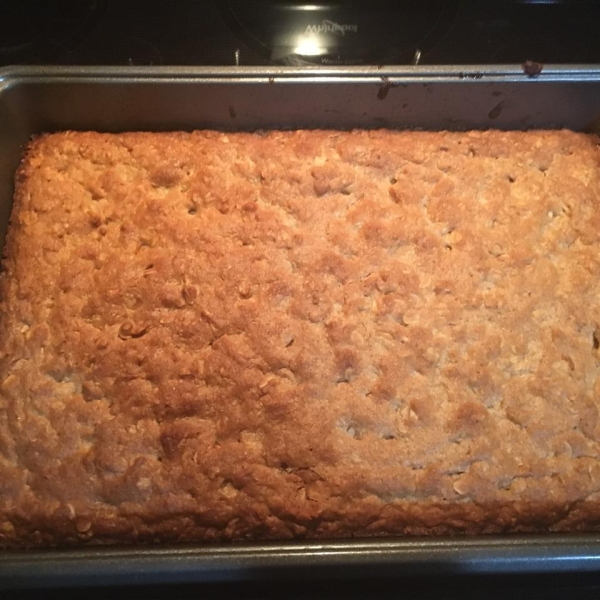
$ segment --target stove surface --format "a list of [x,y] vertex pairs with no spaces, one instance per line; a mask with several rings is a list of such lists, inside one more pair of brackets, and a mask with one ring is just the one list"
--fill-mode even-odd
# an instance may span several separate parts
[[143,3],[112,0],[3,0],[0,24],[0,65],[30,64],[95,65],[212,65],[326,64],[468,64],[521,63],[529,60],[545,63],[600,63],[600,45],[597,41],[597,24],[600,20],[600,0],[401,0],[336,0],[311,4],[294,0],[149,0]]

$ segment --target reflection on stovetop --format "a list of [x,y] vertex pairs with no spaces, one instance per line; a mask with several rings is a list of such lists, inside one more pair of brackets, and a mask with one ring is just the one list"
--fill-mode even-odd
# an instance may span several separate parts
[[260,54],[271,61],[298,64],[370,64],[415,62],[449,32],[457,14],[459,0],[373,0],[366,2],[351,1],[310,4],[277,0],[229,0],[220,4],[221,13],[234,33]]
[[333,0],[311,4],[292,0],[151,0],[143,3],[120,2],[116,0],[2,0],[0,26],[0,64],[167,65],[372,64],[466,64],[519,63],[529,59],[545,63],[600,63],[600,46],[597,42],[597,24],[600,18],[600,2],[596,0],[394,0]]

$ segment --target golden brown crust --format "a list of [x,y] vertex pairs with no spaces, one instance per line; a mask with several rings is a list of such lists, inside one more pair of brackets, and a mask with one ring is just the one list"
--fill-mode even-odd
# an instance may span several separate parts
[[17,176],[17,191],[0,288],[0,545],[22,545],[485,532],[600,529],[599,341],[600,337],[600,154],[595,137],[569,132],[296,132],[257,134],[185,133],[63,133],[34,140]]

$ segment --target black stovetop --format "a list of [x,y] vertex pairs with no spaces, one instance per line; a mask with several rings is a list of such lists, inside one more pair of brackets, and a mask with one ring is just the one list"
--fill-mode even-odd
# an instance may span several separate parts
[[519,63],[529,60],[545,63],[599,63],[600,53],[597,31],[600,20],[600,0],[334,0],[312,4],[291,0],[152,0],[144,2],[109,0],[4,0],[0,5],[0,64],[161,65],[380,64],[468,64]]

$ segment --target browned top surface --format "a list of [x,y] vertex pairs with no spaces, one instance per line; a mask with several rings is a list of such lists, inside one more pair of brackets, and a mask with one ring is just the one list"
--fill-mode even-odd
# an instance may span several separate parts
[[207,539],[240,537],[592,528],[600,523],[599,341],[600,337],[600,151],[594,137],[565,132],[424,133],[378,132],[123,134],[68,133],[42,137],[33,143],[19,174],[16,201],[0,295],[0,543],[44,543],[82,539]]

